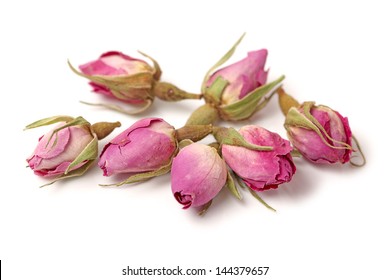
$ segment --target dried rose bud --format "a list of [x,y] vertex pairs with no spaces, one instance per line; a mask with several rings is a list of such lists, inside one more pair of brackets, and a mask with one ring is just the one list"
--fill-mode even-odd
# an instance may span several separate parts
[[272,146],[273,150],[255,150],[243,147],[222,144],[222,154],[224,159],[230,168],[252,189],[256,191],[261,191],[273,188],[277,188],[279,184],[289,182],[296,170],[291,154],[292,148],[289,142],[281,137],[277,134],[260,127],[252,125],[248,125],[241,128],[239,132],[248,143],[260,146]]
[[325,163],[329,164],[338,162],[343,163],[349,162],[352,151],[352,133],[347,118],[343,117],[340,113],[326,106],[315,106],[313,102],[305,102],[299,108],[294,107],[290,108],[286,116],[285,125],[289,138],[295,148],[307,159],[315,163]]
[[70,177],[82,175],[86,171],[97,156],[98,150],[97,140],[106,137],[116,127],[120,126],[120,123],[97,123],[92,126],[83,117],[74,118],[67,116],[58,116],[40,120],[29,125],[25,128],[29,129],[60,122],[58,126],[40,138],[37,146],[34,152],[27,160],[29,167],[33,170],[36,175],[44,177],[57,177],[52,183],[58,180]]
[[265,48],[261,50],[253,51],[248,53],[247,57],[233,64],[218,70],[212,74],[206,82],[206,87],[209,87],[213,84],[217,77],[221,77],[229,83],[225,88],[221,96],[221,106],[232,104],[242,99],[255,89],[266,84],[268,72],[264,70],[265,65],[268,52]]
[[105,176],[110,176],[114,174],[125,173],[130,173],[134,174],[158,170],[162,167],[168,165],[175,153],[177,146],[174,127],[163,120],[159,118],[147,118],[138,121],[117,136],[105,146],[100,156],[98,164],[103,171]]
[[133,111],[126,110],[119,106],[114,104],[93,104],[85,102],[85,104],[102,106],[128,114],[134,114],[139,113],[147,109],[152,103],[155,96],[166,101],[176,101],[184,99],[199,99],[203,96],[196,94],[188,93],[169,83],[158,82],[162,73],[158,63],[150,57],[142,53],[146,57],[153,61],[153,66],[151,66],[143,60],[134,58],[117,51],[111,51],[101,55],[98,59],[79,66],[81,72],[79,72],[69,63],[70,68],[77,74],[90,80],[93,91],[126,103],[144,106],[141,109]]
[[196,207],[205,205],[215,197],[226,183],[227,177],[227,170],[224,162],[217,153],[216,149],[206,145],[198,143],[193,143],[183,148],[173,160],[171,171],[171,183],[172,191],[176,200],[183,205],[183,209],[186,209],[190,207]]
[[233,64],[218,70],[214,72],[217,68],[226,62],[233,54],[236,48],[242,39],[243,35],[234,45],[206,74],[202,86],[202,92],[207,103],[197,110],[193,112],[187,123],[192,125],[197,124],[212,124],[219,118],[226,120],[243,120],[250,117],[265,106],[271,96],[265,97],[266,95],[271,93],[280,83],[284,78],[283,76],[273,82],[266,84],[268,72],[265,68],[266,59],[268,51],[265,49],[249,52],[247,57]]
[[[61,130],[57,133],[56,137],[51,137],[54,131],[50,131],[41,138],[32,156],[27,160],[30,168],[33,170],[36,175],[45,177],[48,176],[56,176],[64,174],[70,165],[93,139],[92,135],[89,130],[79,126],[74,126],[72,127],[68,127]],[[68,172],[78,168],[87,163],[87,161],[84,161],[69,169]],[[61,123],[57,128],[63,125],[65,123]],[[54,144],[55,140],[57,144]]]

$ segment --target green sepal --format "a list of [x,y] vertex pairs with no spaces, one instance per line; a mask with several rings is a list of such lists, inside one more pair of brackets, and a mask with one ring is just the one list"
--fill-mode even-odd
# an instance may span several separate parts
[[229,82],[221,77],[222,76],[218,76],[211,85],[211,86],[206,88],[204,93],[204,97],[207,101],[218,105],[220,102],[222,94],[225,88],[228,86]]
[[239,184],[243,189],[247,188],[252,196],[255,198],[262,204],[267,208],[275,212],[276,212],[276,209],[275,209],[268,204],[253,190],[249,187],[239,178],[237,180]]
[[64,173],[65,174],[66,174],[75,166],[76,166],[81,163],[88,160],[91,161],[97,158],[98,154],[98,140],[96,135],[95,135],[91,142],[87,145],[84,149],[77,157],[68,167]]
[[245,35],[245,32],[232,47],[216,64],[209,69],[204,78],[201,88],[201,91],[203,94],[206,90],[206,83],[208,80],[212,72],[217,68],[226,62],[234,53],[237,47],[238,46]]
[[280,83],[284,80],[285,76],[281,76],[276,80],[272,82],[257,88],[251,92],[242,99],[238,101],[231,104],[225,105],[220,106],[219,109],[220,115],[223,119],[228,120],[234,120],[232,121],[242,120],[246,119],[250,117],[256,112],[263,108],[269,100],[265,100],[266,103],[259,103],[264,96],[268,94],[272,91],[279,86]]
[[130,184],[143,181],[159,176],[163,175],[169,172],[170,172],[173,158],[171,160],[168,165],[163,166],[156,170],[137,174],[133,175],[129,177],[125,180],[121,182],[112,184],[98,184],[101,186],[117,186],[117,187],[121,186],[125,184]]
[[247,148],[251,150],[262,151],[269,151],[273,150],[273,147],[269,146],[261,146],[249,143],[244,138],[238,131],[233,128],[218,127],[214,127],[213,136],[214,134],[215,139],[219,142],[221,146],[223,145],[227,145],[238,146]]
[[94,160],[91,160],[84,165],[77,169],[71,171],[58,177],[57,178],[50,182],[40,186],[40,187],[44,187],[52,184],[60,180],[66,179],[68,178],[81,176],[91,167],[94,162]]
[[75,118],[68,116],[62,115],[60,116],[55,116],[47,118],[42,119],[32,123],[26,126],[24,130],[35,128],[39,127],[53,124],[59,122],[68,122],[73,120]]
[[242,197],[236,186],[235,181],[233,177],[230,172],[229,170],[227,173],[227,180],[226,185],[229,190],[233,196],[234,195],[237,199],[241,200],[242,198]]

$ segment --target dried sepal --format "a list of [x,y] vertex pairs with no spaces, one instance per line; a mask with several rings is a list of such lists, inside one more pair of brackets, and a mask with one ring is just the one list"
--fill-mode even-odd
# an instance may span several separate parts
[[[305,115],[320,131],[323,135],[324,140],[324,136],[331,141],[340,145],[342,146],[335,146],[326,141],[324,142],[330,147],[336,149],[348,149],[352,150],[352,147],[348,144],[344,142],[336,140],[329,135],[325,129],[316,118],[312,116],[310,112],[315,103],[313,102],[304,102],[302,106]],[[321,107],[327,107],[325,106],[321,105],[323,106]]]
[[237,131],[233,128],[218,127],[214,127],[213,130],[213,134],[215,138],[220,144],[221,145],[225,145],[238,146],[247,148],[251,150],[262,151],[270,151],[274,148],[270,146],[261,146],[252,144],[246,141],[242,135]]
[[25,127],[25,130],[39,127],[49,125],[60,122],[68,122],[73,120],[74,118],[69,116],[63,115],[59,115],[61,116],[55,116],[47,118],[42,119],[34,122],[30,124]]
[[98,140],[96,135],[93,139],[84,149],[78,156],[68,167],[64,173],[65,174],[67,174],[71,169],[72,168],[83,162],[88,161],[92,161],[96,159],[98,155]]
[[[360,163],[356,162],[355,161],[351,159],[350,162],[351,165],[357,167],[363,167],[366,163],[366,158],[358,141],[356,137],[353,134],[352,138],[354,142],[357,149],[356,150],[357,153],[359,153],[359,155],[362,161]],[[356,155],[355,157],[357,157]]]
[[212,204],[212,200],[210,200],[210,201],[205,204],[206,205],[201,206],[201,208],[198,213],[199,216],[203,216],[205,215]]
[[243,120],[248,118],[252,116],[256,112],[263,108],[265,104],[269,101],[265,99],[266,103],[262,104],[260,102],[262,98],[269,94],[277,88],[286,76],[282,76],[272,82],[257,88],[238,101],[231,104],[225,105],[220,106],[220,110],[219,110],[221,118],[228,120]]
[[79,101],[82,103],[86,105],[101,107],[103,107],[109,109],[128,115],[134,115],[139,114],[145,111],[152,105],[153,101],[152,99],[146,99],[143,103],[139,104],[142,106],[138,109],[134,109],[130,110],[124,108],[120,106],[115,104],[105,103],[92,103],[83,101]]
[[209,69],[204,78],[201,89],[203,93],[205,92],[206,88],[206,83],[210,76],[212,72],[227,61],[234,53],[237,47],[238,46],[245,35],[245,32],[232,47],[216,64]]
[[79,168],[76,169],[60,176],[56,178],[50,182],[40,186],[41,187],[43,187],[54,184],[56,182],[65,179],[82,176],[89,168],[93,165],[94,161],[89,161],[84,165]]
[[237,177],[238,184],[239,184],[242,189],[246,189],[247,188],[252,196],[256,199],[263,205],[270,210],[271,210],[275,212],[277,211],[267,203],[253,190],[244,183],[241,179]]
[[230,171],[228,171],[227,174],[227,180],[226,185],[228,189],[231,193],[233,195],[237,198],[237,199],[242,200],[242,197],[237,187],[236,186],[234,178]]
[[154,59],[150,56],[138,50],[139,53],[152,61],[153,63],[154,70],[153,75],[154,79],[157,81],[159,80],[162,74],[162,71],[160,66],[155,59]]
[[173,158],[172,159],[167,165],[163,166],[156,170],[136,174],[129,177],[125,180],[122,181],[118,183],[110,184],[98,184],[101,186],[105,186],[103,187],[110,186],[114,186],[119,187],[126,184],[130,184],[145,181],[152,178],[163,175],[170,172]]

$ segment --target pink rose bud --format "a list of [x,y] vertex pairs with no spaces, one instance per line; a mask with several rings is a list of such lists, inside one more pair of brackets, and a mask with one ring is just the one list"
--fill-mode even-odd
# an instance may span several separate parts
[[192,206],[196,207],[204,205],[212,200],[220,191],[226,183],[227,177],[227,170],[224,162],[217,153],[216,149],[200,143],[193,143],[183,148],[173,160],[171,172],[171,185],[174,196],[178,202],[184,206],[183,209],[186,209]]
[[349,162],[352,151],[352,133],[347,118],[331,108],[321,105],[315,106],[313,102],[305,102],[299,108],[293,107],[288,111],[286,116],[285,125],[289,138],[294,147],[307,159],[315,163],[325,163],[330,164],[338,162],[343,163]]
[[268,51],[264,49],[249,52],[246,58],[218,70],[214,72],[214,70],[225,63],[233,54],[236,48],[242,39],[243,35],[234,45],[205,75],[201,88],[206,104],[200,107],[191,114],[186,124],[189,125],[200,125],[213,124],[219,119],[236,121],[246,119],[250,117],[256,112],[262,109],[268,102],[272,95],[271,93],[281,82],[284,78],[284,75],[272,82],[266,84],[268,73],[265,67]]
[[221,98],[221,105],[229,105],[244,98],[248,94],[257,88],[266,84],[267,77],[268,73],[264,69],[268,52],[265,48],[260,50],[254,51],[248,53],[247,57],[233,64],[218,70],[211,75],[206,83],[207,87],[211,86],[217,77],[221,77],[228,82],[228,83],[223,92]]
[[166,101],[177,101],[185,99],[201,99],[203,95],[186,92],[180,89],[171,83],[159,82],[162,72],[157,62],[153,59],[145,54],[141,53],[153,62],[153,66],[151,66],[143,60],[137,59],[116,51],[111,51],[101,55],[99,59],[79,66],[81,72],[77,71],[70,63],[68,63],[72,71],[78,75],[83,77],[89,79],[94,92],[134,105],[140,105],[140,107],[134,110],[129,110],[116,104],[102,103],[94,103],[82,102],[89,105],[100,106],[123,113],[131,115],[141,113],[150,107],[153,102],[155,96]]
[[224,159],[230,168],[252,189],[256,191],[262,191],[278,187],[278,185],[290,181],[296,170],[291,154],[292,148],[289,142],[281,137],[277,134],[260,127],[252,125],[248,125],[241,128],[239,132],[248,143],[260,146],[270,146],[274,148],[269,151],[261,151],[253,150],[243,147],[227,145],[222,145],[222,154]]
[[[68,169],[71,164],[84,150],[94,139],[94,137],[89,130],[82,126],[71,126],[59,130],[56,135],[51,131],[46,134],[39,139],[39,142],[32,156],[27,159],[29,166],[34,172],[36,175],[46,177],[55,176],[59,176],[71,171],[79,168],[87,163],[88,161],[94,159],[87,159]],[[97,143],[95,148],[97,154]]]
[[115,51],[111,51],[101,55],[99,59],[80,66],[79,67],[82,73],[89,76],[91,81],[90,84],[92,87],[94,92],[118,99],[122,101],[134,104],[141,103],[148,99],[152,99],[150,92],[151,87],[156,74],[156,70],[144,61],[139,59],[135,59],[120,52]]
[[105,146],[100,156],[98,164],[103,171],[105,176],[110,176],[114,174],[125,173],[141,173],[156,170],[169,164],[176,150],[177,146],[174,127],[163,120],[159,118],[147,118],[138,121],[117,136]]

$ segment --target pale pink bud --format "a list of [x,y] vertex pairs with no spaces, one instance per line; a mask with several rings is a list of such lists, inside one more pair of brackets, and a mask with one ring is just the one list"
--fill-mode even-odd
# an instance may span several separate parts
[[125,173],[141,173],[156,170],[168,164],[173,156],[177,146],[175,136],[175,128],[160,118],[147,118],[138,121],[126,130],[121,133],[107,144],[102,151],[98,164],[103,171],[105,176],[110,176],[114,174]]
[[198,143],[193,143],[183,148],[173,160],[171,172],[171,185],[174,196],[179,203],[183,205],[183,209],[186,209],[190,207],[196,207],[204,205],[215,197],[226,183],[227,177],[227,171],[225,163],[220,157],[215,149],[206,145]]
[[248,142],[255,145],[264,146],[270,146],[274,148],[269,151],[261,151],[253,150],[243,147],[227,145],[222,145],[222,154],[224,159],[230,168],[252,189],[256,191],[261,191],[273,188],[277,188],[279,184],[289,182],[296,170],[293,160],[290,154],[292,148],[289,142],[281,137],[277,134],[260,127],[252,125],[248,125],[241,128],[239,132],[244,138]]
[[[27,159],[29,166],[34,172],[36,175],[46,177],[63,175],[69,166],[82,152],[93,139],[93,137],[88,130],[80,126],[71,126],[62,129],[52,136],[52,130],[40,138],[37,146],[32,156]],[[79,168],[88,162],[87,160],[69,169],[68,172]],[[52,137],[49,143],[48,142],[51,136]]]

